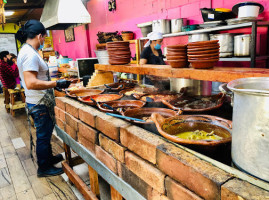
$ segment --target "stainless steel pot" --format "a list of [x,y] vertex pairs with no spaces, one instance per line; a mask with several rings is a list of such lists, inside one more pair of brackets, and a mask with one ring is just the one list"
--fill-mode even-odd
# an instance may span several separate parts
[[189,35],[188,40],[188,42],[194,42],[201,41],[205,41],[209,40],[209,34],[207,33],[200,33],[202,34],[197,34]]
[[232,159],[235,165],[239,168],[257,177],[266,181],[269,181],[269,78],[265,77],[259,78],[250,78],[238,79],[230,82],[227,87],[234,92],[233,118],[232,141]]
[[181,18],[177,19],[172,19],[171,22],[171,29],[172,33],[182,32],[180,31],[182,31],[182,27],[187,25],[187,19],[185,18]]
[[234,37],[234,56],[250,56],[250,47],[251,35],[249,34],[245,34],[247,35],[238,35]]
[[[234,49],[234,38],[233,34],[229,33],[225,33],[223,34],[211,34],[210,36],[210,40],[219,40],[220,48],[220,53],[229,53],[233,53]],[[220,55],[220,57],[223,57],[225,54],[221,54]],[[226,54],[226,55],[230,55],[228,54]]]
[[171,32],[170,21],[169,19],[163,19],[159,20],[153,20],[152,28],[153,32],[161,32],[163,34],[167,34]]
[[212,87],[211,81],[203,81],[191,79],[177,78],[170,78],[170,90],[176,92],[180,92],[181,89],[185,87],[188,89],[186,91],[188,95],[204,95],[206,96],[211,95]]

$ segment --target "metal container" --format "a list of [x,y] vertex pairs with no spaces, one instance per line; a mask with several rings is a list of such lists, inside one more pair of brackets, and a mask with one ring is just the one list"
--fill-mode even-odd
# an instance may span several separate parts
[[233,91],[234,95],[233,102],[233,118],[232,141],[232,159],[235,165],[246,172],[266,181],[269,181],[269,125],[268,121],[269,111],[269,77],[258,77],[256,78],[249,78],[239,79],[232,81],[228,84],[228,88]]
[[143,37],[147,37],[147,33],[148,35],[151,31],[152,33],[152,21],[148,22],[142,23],[141,24],[137,24],[137,27],[140,28],[142,33]]
[[153,20],[152,27],[153,32],[159,32],[163,34],[166,34],[171,33],[170,21],[172,20],[166,19],[162,19],[160,20]]
[[209,39],[209,34],[207,33],[200,33],[202,34],[197,34],[189,35],[188,40],[188,42],[192,42],[203,41],[208,41]]
[[[226,33],[222,34],[211,34],[210,36],[210,40],[219,40],[220,48],[220,53],[233,53],[234,49],[234,38],[233,34],[229,33]],[[230,54],[220,54],[220,57],[224,57]]]
[[187,87],[186,93],[189,95],[203,95],[207,96],[211,95],[212,88],[211,81],[203,81],[191,79],[177,78],[170,78],[170,90],[176,92],[180,92],[181,89],[185,87]]
[[234,56],[239,56],[237,57],[246,56],[250,56],[250,46],[251,38],[251,34],[247,34],[245,35],[238,35],[234,37]]
[[182,31],[182,27],[187,25],[187,19],[185,18],[181,18],[177,19],[172,19],[171,22],[171,29],[172,33],[182,32],[180,31]]

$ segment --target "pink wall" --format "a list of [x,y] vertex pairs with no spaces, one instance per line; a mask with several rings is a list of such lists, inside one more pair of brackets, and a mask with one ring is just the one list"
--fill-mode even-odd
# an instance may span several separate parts
[[78,58],[85,58],[89,57],[89,49],[87,41],[87,33],[89,33],[85,30],[85,26],[79,26],[74,29],[75,41],[71,42],[65,42],[65,38],[64,31],[52,31],[53,38],[54,48],[57,52],[58,50],[60,54],[64,56],[69,56],[67,57],[75,59]]
[[[114,12],[109,12],[107,8],[107,0],[90,0],[87,5],[87,8],[92,18],[92,22],[89,26],[90,45],[89,52],[90,50],[89,56],[95,56],[94,52],[95,46],[98,43],[96,34],[100,31],[106,32],[117,31],[133,31],[138,39],[142,35],[140,30],[135,24],[150,21],[158,19],[188,18],[190,24],[204,23],[200,12],[200,8],[206,7],[210,8],[211,0],[117,0],[117,10]],[[69,55],[75,56],[71,44],[67,44],[57,45],[57,37],[61,31],[55,31],[53,34],[56,48],[61,52],[65,52]],[[212,0],[212,8],[222,7],[231,9],[233,5],[244,0]],[[79,41],[74,42],[75,46],[79,49],[76,53],[76,57],[82,57],[86,54],[79,54],[81,53],[85,53],[89,50],[85,45],[87,40],[82,41],[85,37],[81,37]],[[187,37],[176,37],[174,38],[166,38],[163,46],[170,44],[187,43]],[[260,16],[265,18],[265,20],[269,20],[269,0],[255,0],[260,3],[265,7],[265,11]],[[86,35],[84,28],[77,28],[77,33],[82,36]],[[78,43],[82,46],[76,46]],[[82,33],[78,33],[79,29]]]

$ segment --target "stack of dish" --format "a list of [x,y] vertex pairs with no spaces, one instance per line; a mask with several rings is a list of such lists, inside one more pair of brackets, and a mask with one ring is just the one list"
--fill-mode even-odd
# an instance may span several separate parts
[[214,40],[210,41],[205,41],[189,43],[188,46],[188,60],[191,64],[192,67],[198,69],[204,69],[213,68],[216,63],[219,59],[219,45],[218,40]]
[[187,54],[187,46],[185,45],[175,45],[171,46],[167,46],[167,55],[166,55],[168,63],[170,64],[172,68],[181,68],[188,67]]
[[121,65],[130,63],[131,54],[130,50],[129,43],[128,41],[118,41],[116,42],[109,42],[106,44],[108,53],[109,55],[109,63],[113,65]]

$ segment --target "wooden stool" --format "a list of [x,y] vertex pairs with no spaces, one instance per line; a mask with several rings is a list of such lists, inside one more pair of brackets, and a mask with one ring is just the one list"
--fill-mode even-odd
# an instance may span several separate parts
[[8,91],[8,89],[3,87],[4,99],[5,108],[7,113],[11,112],[10,111],[10,95]]
[[[10,112],[12,116],[15,116],[15,110],[22,109],[20,108],[25,108],[25,98],[24,89],[8,89],[8,90],[10,97],[10,101],[9,106]],[[19,94],[20,95],[20,99],[16,98]]]

